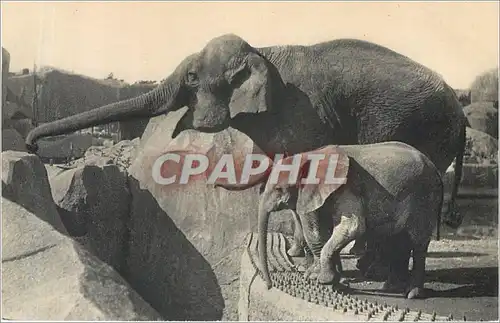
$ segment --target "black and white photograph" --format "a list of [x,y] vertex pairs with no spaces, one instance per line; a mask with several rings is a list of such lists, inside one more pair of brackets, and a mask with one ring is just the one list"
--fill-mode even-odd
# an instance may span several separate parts
[[1,319],[7,321],[498,321],[498,201],[499,1],[1,1],[2,88]]

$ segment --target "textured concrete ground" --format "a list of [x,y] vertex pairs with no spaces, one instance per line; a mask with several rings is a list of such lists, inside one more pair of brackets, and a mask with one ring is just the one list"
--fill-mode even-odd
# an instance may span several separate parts
[[[439,241],[432,241],[430,246],[427,261],[427,275],[425,287],[428,291],[430,297],[424,300],[407,300],[398,295],[387,296],[383,297],[378,296],[360,296],[372,301],[376,300],[411,308],[417,308],[431,312],[435,310],[442,314],[451,313],[455,319],[460,319],[465,315],[467,320],[498,320],[498,241],[496,237],[476,239],[451,239],[447,238]],[[344,266],[351,288],[373,291],[381,287],[382,282],[361,282],[357,281],[356,258],[349,255],[343,254]],[[344,248],[345,252],[351,248],[352,244]]]

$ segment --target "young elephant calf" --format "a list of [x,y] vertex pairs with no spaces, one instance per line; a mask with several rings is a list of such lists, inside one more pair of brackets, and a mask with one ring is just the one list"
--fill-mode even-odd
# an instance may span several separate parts
[[[314,255],[314,262],[306,272],[306,276],[317,277],[321,284],[337,283],[340,278],[336,267],[340,251],[349,243],[364,233],[381,240],[388,241],[403,234],[408,237],[409,247],[413,253],[413,269],[409,281],[405,283],[405,295],[409,298],[423,297],[426,255],[433,231],[438,223],[443,197],[443,186],[440,174],[432,162],[423,154],[416,149],[406,144],[398,142],[386,142],[367,145],[327,146],[314,151],[301,154],[299,182],[313,169],[311,155],[321,153],[330,156],[337,154],[338,160],[335,176],[348,178],[345,184],[329,184],[320,176],[325,176],[325,172],[318,171],[319,183],[302,185],[271,181],[273,172],[268,179],[259,203],[259,255],[262,273],[269,289],[271,285],[267,263],[266,244],[268,219],[271,212],[283,209],[291,209],[296,211],[296,232],[303,232],[303,237],[295,233],[295,240],[304,240]],[[408,269],[410,252],[400,251],[397,263],[391,262],[389,276],[384,286],[393,289],[398,283],[398,275],[395,275],[396,269],[401,270],[401,258]],[[291,156],[282,160],[280,165],[289,164],[295,156]],[[273,169],[278,166],[275,162]]]

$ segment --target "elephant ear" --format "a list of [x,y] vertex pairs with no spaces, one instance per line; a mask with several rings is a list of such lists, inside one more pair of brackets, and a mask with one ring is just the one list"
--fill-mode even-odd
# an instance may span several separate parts
[[[298,183],[299,189],[296,210],[299,214],[304,214],[315,211],[322,206],[330,195],[347,182],[347,177],[349,166],[349,157],[342,149],[337,146],[327,146],[317,150],[303,155],[314,154],[321,154],[325,156],[318,164],[317,169],[313,162],[309,161],[303,165],[302,174],[302,180]],[[305,179],[315,167],[317,170],[315,178],[320,182],[318,183],[307,182]]]
[[282,83],[281,78],[274,65],[258,54],[254,52],[250,52],[242,63],[238,65],[233,69],[229,71],[229,79],[234,88],[229,104],[230,112],[230,117],[232,118],[241,113],[257,113],[270,111],[272,108],[272,96],[276,95],[275,91],[279,91],[279,87]]

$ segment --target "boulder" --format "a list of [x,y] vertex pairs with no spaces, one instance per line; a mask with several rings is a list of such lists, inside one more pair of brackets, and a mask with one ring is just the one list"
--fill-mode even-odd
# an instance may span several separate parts
[[[203,253],[217,253],[216,247],[195,245],[192,241],[206,238],[213,231],[210,226],[203,228],[199,223],[197,210],[189,205],[201,203],[196,196],[187,196],[178,202],[186,208],[181,215],[177,215],[181,223],[172,221],[175,218],[166,213],[149,191],[141,189],[138,181],[130,176],[129,185],[131,193],[130,202],[129,242],[127,246],[122,274],[140,295],[168,320],[185,320],[190,321],[221,320],[224,309],[228,307],[233,311],[231,319],[236,319],[236,306],[230,307],[225,301],[236,302],[237,293],[236,274],[230,266],[234,265],[231,257],[220,257],[219,262],[208,262]],[[225,239],[227,246],[221,253],[230,254],[227,250],[234,244],[229,238]],[[228,295],[221,292],[229,287],[233,287],[233,293]],[[217,277],[214,271],[226,273]],[[172,200],[179,198],[180,194],[171,196]],[[192,226],[191,231],[185,228]]]
[[138,140],[121,142],[110,148],[93,147],[87,151],[85,158],[75,161],[73,169],[65,170],[55,166],[47,166],[51,175],[52,193],[65,217],[73,219],[72,234],[81,234],[76,240],[101,259],[114,267],[148,303],[167,320],[201,320],[220,319],[222,315],[223,301],[220,291],[220,287],[210,265],[161,208],[148,191],[140,189],[137,180],[123,175]]
[[21,119],[17,119],[9,120],[10,125],[13,129],[17,130],[22,137],[22,138],[26,138],[29,132],[35,128],[32,124],[32,120],[28,118],[23,118]]
[[129,216],[129,206],[130,196],[127,184],[127,176],[118,166],[107,164],[107,160],[99,162],[97,157],[93,165],[89,164],[53,174],[50,178],[52,196],[58,208],[68,233],[94,255],[114,268],[119,271],[123,263],[123,252],[127,237],[126,227]]
[[471,128],[475,129],[488,134],[494,138],[498,140],[498,109],[494,107],[494,102],[476,102],[469,105],[464,108],[464,112],[469,122]]
[[84,321],[107,320],[158,320],[162,319],[111,267],[103,263],[73,242],[70,238],[59,233],[46,223],[40,220],[36,214],[7,199],[2,199],[2,317],[13,320],[44,320],[51,321],[74,320]]
[[140,138],[144,132],[147,126],[150,119],[146,118],[147,119],[140,119],[128,121],[124,121],[120,122],[120,139],[123,140],[131,140],[135,138]]
[[2,153],[2,196],[3,196],[25,208],[29,211],[33,213],[42,220],[48,223],[61,233],[66,234],[67,232],[60,218],[53,200],[46,170],[39,157],[22,152],[10,151],[6,151]]
[[[246,234],[254,230],[256,226],[259,186],[242,191],[228,191],[222,188],[215,188],[200,181],[189,182],[185,185],[174,185],[166,187],[155,183],[152,179],[151,166],[155,158],[173,146],[181,147],[192,140],[206,147],[213,146],[216,152],[247,153],[257,149],[245,135],[234,129],[228,129],[216,134],[202,134],[192,130],[184,130],[172,141],[172,135],[177,124],[187,110],[185,108],[164,116],[152,118],[141,139],[134,162],[129,169],[130,175],[137,180],[137,187],[132,190],[134,207],[140,212],[146,209],[145,205],[158,204],[158,210],[145,217],[132,214],[130,255],[134,254],[145,259],[156,257],[153,252],[160,246],[164,245],[170,234],[167,230],[157,225],[158,221],[166,221],[167,216],[192,246],[210,266],[194,268],[183,273],[195,281],[208,273],[214,273],[220,287],[224,303],[217,297],[212,297],[211,301],[214,307],[224,307],[224,314],[214,311],[204,319],[216,319],[237,320],[237,305],[240,255]],[[276,215],[271,218],[270,230],[290,228],[291,215],[285,212],[282,216]],[[182,287],[179,291],[179,298],[188,303],[191,297],[208,291],[197,284],[184,294]],[[203,310],[193,306],[189,314],[192,319],[204,317]],[[181,276],[176,283],[187,287],[186,277]],[[241,152],[235,151],[234,147],[243,147]],[[140,265],[147,266],[147,262],[143,261]],[[150,278],[143,274],[145,281]],[[215,286],[212,292],[217,293]],[[129,268],[135,267],[130,263]]]
[[84,155],[85,151],[92,146],[93,137],[89,134],[83,134],[75,133],[73,134],[49,138],[45,138],[38,140],[39,151],[36,154],[43,159],[51,159],[49,158],[62,159],[72,157],[78,158]]
[[476,77],[470,87],[471,91],[471,103],[487,101],[496,102],[496,106],[498,109],[498,67],[491,69]]
[[488,134],[478,130],[468,127],[467,126],[466,133],[466,150],[464,159],[464,163],[481,164],[498,164],[498,140],[494,138]]
[[14,129],[10,128],[6,129],[2,129],[2,151],[6,151],[7,150],[24,152],[28,151],[26,149],[25,143],[23,138],[19,132]]

